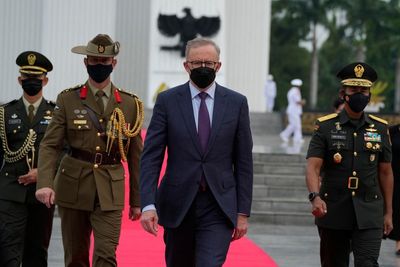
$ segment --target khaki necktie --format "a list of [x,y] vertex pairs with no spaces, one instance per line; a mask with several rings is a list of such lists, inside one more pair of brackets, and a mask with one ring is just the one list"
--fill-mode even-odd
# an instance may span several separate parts
[[105,95],[104,91],[100,90],[99,89],[96,93],[97,99],[96,101],[101,112],[102,114],[104,111],[104,107],[103,96]]
[[28,117],[31,123],[33,121],[34,117],[34,109],[35,109],[33,105],[31,103],[28,107]]

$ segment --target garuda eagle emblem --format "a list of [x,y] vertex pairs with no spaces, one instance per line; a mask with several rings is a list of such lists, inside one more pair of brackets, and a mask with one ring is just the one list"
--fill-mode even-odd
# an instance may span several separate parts
[[219,17],[212,17],[202,16],[198,18],[193,17],[192,13],[190,8],[184,8],[183,11],[185,13],[185,17],[179,18],[175,15],[169,15],[159,14],[158,19],[158,28],[161,33],[162,34],[168,37],[173,37],[179,34],[180,36],[178,45],[172,46],[161,46],[161,50],[175,50],[180,51],[181,57],[185,57],[185,53],[186,45],[187,41],[191,40],[195,38],[199,35],[205,37],[210,37],[214,35],[219,31],[221,22]]

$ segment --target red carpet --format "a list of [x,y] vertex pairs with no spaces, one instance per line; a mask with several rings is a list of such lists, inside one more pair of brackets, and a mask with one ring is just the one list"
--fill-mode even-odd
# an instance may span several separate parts
[[[120,241],[117,252],[118,266],[123,267],[160,267],[165,266],[164,259],[164,247],[162,227],[159,227],[159,232],[157,238],[149,234],[142,229],[139,221],[135,221],[133,222],[128,219],[128,210],[129,206],[128,197],[126,193],[125,198],[126,207],[123,214],[122,227]],[[228,253],[227,260],[223,267],[279,267],[268,254],[267,254],[248,238],[245,237],[237,241],[232,242]],[[125,179],[126,183],[128,184],[128,179]]]

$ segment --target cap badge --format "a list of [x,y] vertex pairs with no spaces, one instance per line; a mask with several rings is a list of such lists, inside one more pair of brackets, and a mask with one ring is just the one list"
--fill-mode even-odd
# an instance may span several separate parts
[[104,53],[105,51],[105,47],[102,45],[98,45],[98,52],[100,53]]
[[29,54],[27,57],[28,63],[30,65],[34,65],[36,60],[36,55],[32,54]]
[[362,77],[364,72],[364,67],[362,66],[363,65],[357,64],[354,69],[355,76],[358,78]]

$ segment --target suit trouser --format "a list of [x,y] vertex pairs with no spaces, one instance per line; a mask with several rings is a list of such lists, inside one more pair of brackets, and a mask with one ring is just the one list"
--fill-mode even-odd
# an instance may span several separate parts
[[93,232],[94,242],[94,246],[92,267],[100,267],[117,266],[116,255],[116,250],[119,242],[122,214],[122,210],[108,211],[102,211],[98,204],[93,211],[86,211],[68,208],[59,206],[59,212],[61,220],[61,224],[64,252],[65,267],[90,267],[89,260],[90,238],[91,233]]
[[225,261],[233,232],[233,228],[232,224],[220,208],[209,189],[203,192],[199,192],[180,226],[176,228],[165,228],[164,235],[164,241],[166,245],[165,258],[168,267],[220,267]]
[[349,267],[349,256],[351,251],[353,252],[354,260],[354,267],[375,267],[379,266],[378,261],[383,231],[381,228],[377,228],[361,230],[340,230],[318,227],[320,238],[320,249],[321,267]]
[[0,200],[0,266],[5,267],[19,267],[22,262],[22,267],[47,267],[48,249],[52,230],[54,206],[49,209],[44,205],[40,203],[30,204],[16,202],[4,200]]

